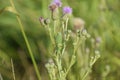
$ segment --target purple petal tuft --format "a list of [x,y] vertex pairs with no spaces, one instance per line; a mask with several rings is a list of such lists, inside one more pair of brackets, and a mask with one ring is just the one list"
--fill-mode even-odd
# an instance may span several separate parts
[[66,14],[71,14],[72,12],[72,8],[71,8],[68,6],[67,6],[63,8],[63,13]]
[[62,2],[59,0],[53,0],[53,4],[54,3],[59,7],[61,7],[62,6]]

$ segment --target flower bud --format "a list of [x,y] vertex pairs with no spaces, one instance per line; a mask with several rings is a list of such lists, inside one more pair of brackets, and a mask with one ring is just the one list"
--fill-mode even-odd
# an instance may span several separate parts
[[43,17],[40,17],[39,20],[42,26],[45,26],[44,19]]
[[50,23],[50,19],[48,18],[44,19],[43,17],[40,17],[39,20],[42,26],[48,25]]
[[101,37],[97,37],[96,39],[96,43],[101,43],[102,39],[101,41]]
[[95,58],[99,58],[100,56],[100,51],[99,50],[95,50]]
[[85,36],[87,35],[87,30],[85,29],[82,30],[82,35]]
[[49,20],[48,18],[44,20],[44,22],[47,26],[50,22],[50,18]]

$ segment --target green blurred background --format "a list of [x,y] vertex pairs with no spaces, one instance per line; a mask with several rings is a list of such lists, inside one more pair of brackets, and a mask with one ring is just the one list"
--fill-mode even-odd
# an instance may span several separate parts
[[[72,7],[73,9],[73,17],[78,17],[82,18],[85,22],[85,26],[93,38],[100,37],[101,37],[102,41],[100,48],[101,54],[101,58],[95,64],[93,68],[93,72],[90,74],[92,78],[91,80],[120,80],[120,32],[119,34],[120,28],[120,0],[62,0],[63,3]],[[34,78],[31,80],[37,80],[35,74],[34,69],[25,44],[23,37],[20,30],[19,25],[16,19],[15,15],[9,12],[3,12],[0,16],[0,74],[2,75],[3,79],[4,80],[12,80],[12,75],[11,64],[10,59],[12,58],[14,64],[15,72],[17,80],[29,80],[28,76]],[[50,44],[49,36],[48,35],[44,29],[40,24],[38,20],[40,16],[48,17],[50,16],[48,6],[50,4],[51,0],[14,0],[15,6],[17,10],[20,14],[21,19],[24,26],[25,31],[28,38],[34,54],[36,60],[39,66],[41,74],[43,79],[41,80],[49,80],[45,77],[48,77],[46,69],[44,67],[45,64],[50,56],[48,53],[48,49]],[[0,9],[2,9],[5,7],[10,6],[10,4],[9,0],[0,0]]]

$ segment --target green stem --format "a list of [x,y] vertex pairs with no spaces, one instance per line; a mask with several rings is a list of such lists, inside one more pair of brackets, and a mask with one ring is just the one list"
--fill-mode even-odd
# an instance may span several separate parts
[[63,44],[62,55],[64,54],[66,46],[65,41]]
[[17,16],[17,19],[21,29],[22,34],[26,43],[26,45],[27,47],[31,58],[36,72],[38,79],[41,80],[39,69],[38,70],[37,64],[34,57],[29,43],[23,28],[20,18]]
[[67,70],[66,73],[65,78],[73,65],[72,61],[73,63],[73,59],[77,50],[78,50],[80,43],[80,39],[78,37],[76,43],[78,45],[74,45],[74,49],[70,63],[70,65]]
[[15,75],[14,67],[12,59],[11,60],[12,70],[13,76],[13,80],[16,80]]
[[65,27],[65,31],[67,31],[67,27],[69,18],[66,19]]
[[[71,62],[65,74],[65,78],[73,65],[72,62],[72,61],[71,59]],[[72,59],[73,59],[73,58],[72,57]]]
[[49,24],[46,28],[48,29],[49,35],[53,45],[55,45],[54,36],[52,34],[51,27],[50,29]]
[[75,44],[74,47],[74,48],[73,54],[74,56],[79,47],[81,43],[80,38],[78,36]]
[[60,66],[61,66],[58,54],[56,57],[56,64],[58,69],[59,79],[57,80],[60,80],[61,76],[60,71],[61,71]]
[[[26,45],[27,47],[31,58],[36,72],[36,74],[38,78],[38,80],[41,80],[41,78],[39,70],[37,66],[37,64],[34,57],[29,43],[24,30],[23,27],[22,23],[19,16],[18,15],[16,16],[18,23],[19,23],[22,34],[26,43]],[[10,0],[10,2],[13,8],[15,9],[15,8],[14,4],[12,0]]]
[[90,67],[84,75],[83,74],[82,80],[86,80],[85,79],[89,73],[91,69]]
[[56,33],[56,20],[54,20],[54,37]]

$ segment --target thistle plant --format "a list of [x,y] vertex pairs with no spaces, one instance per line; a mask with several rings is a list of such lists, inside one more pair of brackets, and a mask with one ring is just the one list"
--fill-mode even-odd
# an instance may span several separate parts
[[[73,23],[72,28],[71,28],[68,26],[72,13],[73,12],[71,7],[67,6],[62,6],[63,3],[59,0],[53,0],[48,7],[51,13],[51,16],[47,18],[41,17],[39,19],[40,22],[43,27],[45,28],[49,35],[52,46],[50,46],[49,53],[51,54],[50,58],[46,64],[45,66],[48,72],[50,79],[51,80],[82,80],[89,79],[89,74],[92,70],[92,68],[94,64],[100,56],[99,45],[99,44],[101,40],[98,36],[98,38],[96,38],[96,42],[94,46],[94,42],[91,44],[95,47],[93,47],[95,50],[90,51],[88,47],[85,51],[86,46],[85,44],[87,39],[91,37],[89,33],[87,31],[84,26],[85,22],[81,19],[79,18],[75,18],[72,23]],[[40,73],[38,69],[37,64],[34,57],[26,35],[21,21],[20,16],[16,9],[12,0],[10,0],[11,6],[4,9],[1,11],[8,11],[13,13],[16,14],[16,17],[20,26],[21,32],[26,43],[31,59],[33,63],[38,80],[42,80],[41,79]],[[15,77],[14,68],[12,68],[13,72],[13,76],[15,80]],[[72,44],[70,47],[69,44]]]
[[[51,42],[52,44],[51,49],[52,47],[52,51],[50,51],[51,57],[49,58],[51,58],[45,66],[47,69],[50,79],[51,80],[68,80],[66,79],[73,80],[85,80],[88,75],[91,71],[93,65],[100,56],[99,51],[95,51],[94,56],[90,56],[89,52],[87,53],[85,53],[85,40],[88,38],[90,38],[90,34],[87,31],[84,26],[84,22],[81,18],[79,21],[78,17],[75,22],[78,22],[73,26],[74,30],[70,29],[68,26],[69,18],[71,17],[72,13],[72,8],[71,8],[68,6],[63,7],[62,4],[63,3],[59,0],[53,0],[49,6],[49,10],[51,11],[51,16],[50,18],[46,18],[40,17],[39,20],[42,26],[47,30],[50,37]],[[75,73],[71,70],[73,70],[73,65],[78,71],[74,76],[73,73]],[[64,55],[69,55],[68,60],[67,62],[65,57],[64,59]],[[68,45],[69,41],[72,45],[73,46],[68,46],[69,44]],[[67,49],[69,48],[72,47],[72,49],[71,50]],[[65,64],[68,64],[66,67]],[[61,8],[63,8],[62,10],[61,12]],[[72,75],[73,77],[73,78],[71,77]],[[82,70],[83,68],[83,72]],[[85,60],[86,59],[88,60]]]
[[[63,79],[70,80],[100,80],[98,79],[107,80],[119,80],[120,74],[119,70],[120,64],[120,42],[119,23],[120,19],[119,18],[119,9],[120,11],[119,4],[120,0],[91,0],[93,1],[87,0],[75,0],[77,1],[69,0],[52,0],[48,7],[49,0],[11,0],[10,4],[5,0],[1,0],[0,11],[0,80],[45,80],[65,80]],[[42,16],[36,22],[36,16],[38,19],[38,16]],[[69,5],[64,5],[68,3],[72,8],[69,7]],[[39,25],[39,20],[40,20],[41,25]],[[99,56],[102,59],[98,60]],[[80,15],[83,19],[79,18]],[[37,27],[42,25],[43,27]],[[62,2],[66,2],[65,4]],[[24,20],[24,24],[22,23]],[[45,29],[45,31],[41,30]],[[17,24],[16,19],[18,22]]]

